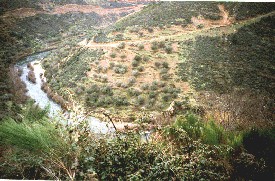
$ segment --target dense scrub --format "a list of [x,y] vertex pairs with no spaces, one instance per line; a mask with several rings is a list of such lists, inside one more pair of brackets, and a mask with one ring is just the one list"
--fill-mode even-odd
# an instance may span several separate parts
[[[101,53],[100,51],[90,50],[73,49],[67,48],[61,48],[63,49],[57,50],[52,53],[43,61],[43,65],[46,70],[45,75],[51,88],[66,99],[68,99],[68,91],[63,90],[69,90],[75,93],[82,94],[84,89],[83,85],[85,81],[86,73],[90,70],[89,66],[91,62],[96,61],[100,57]],[[56,61],[51,61],[54,59]]]
[[159,2],[161,3],[151,4],[143,9],[143,10],[120,21],[115,24],[116,29],[124,29],[129,26],[139,25],[146,27],[164,25],[177,24],[181,25],[185,25],[190,23],[193,16],[201,15],[207,18],[214,19],[220,19],[218,6],[217,8],[218,3],[210,2]]
[[48,4],[49,8],[54,5],[63,5],[68,3],[79,4],[86,4],[85,1],[86,0],[1,0],[0,3],[0,14],[4,11],[11,10],[19,8],[30,8],[41,9],[40,4]]
[[213,114],[219,114],[216,119],[223,122],[229,128],[233,129],[240,126],[241,127],[258,126],[263,124],[272,126],[274,118],[272,111],[272,107],[274,107],[274,92],[275,86],[274,81],[275,61],[273,56],[275,44],[274,39],[270,38],[274,36],[274,16],[270,16],[262,19],[254,24],[244,26],[234,33],[226,35],[212,37],[206,36],[199,36],[193,41],[189,40],[182,43],[181,62],[179,65],[178,74],[182,79],[188,81],[196,90],[201,92],[203,96],[198,99],[204,106],[208,110]]
[[[96,136],[89,132],[85,122],[80,122],[74,118],[74,123],[69,126],[61,125],[48,118],[46,110],[41,110],[33,104],[29,104],[21,110],[22,120],[8,118],[0,123],[1,157],[2,162],[0,168],[1,178],[26,179],[69,179],[86,180],[90,179],[111,180],[125,179],[138,180],[177,180],[181,179],[194,180],[201,179],[212,180],[257,179],[272,180],[274,168],[274,163],[269,161],[269,155],[275,151],[272,144],[263,146],[258,149],[253,147],[254,141],[259,141],[263,138],[274,142],[274,130],[266,134],[258,133],[253,130],[246,133],[244,137],[242,132],[228,132],[214,122],[205,122],[199,117],[193,114],[189,114],[178,117],[175,123],[153,134],[150,142],[145,142],[140,139],[140,135],[132,132],[114,135],[108,139]],[[242,139],[244,139],[244,145],[248,152],[242,147]]]
[[191,41],[183,42],[182,45],[184,49],[182,53],[182,62],[179,69],[179,75],[182,79],[189,80],[194,87],[199,90],[213,90],[219,92],[231,91],[235,87],[247,88],[261,91],[265,91],[272,94],[275,88],[273,75],[275,70],[274,68],[275,64],[274,55],[273,57],[275,44],[274,39],[270,38],[274,36],[274,16],[262,19],[261,21],[251,25],[246,26],[240,29],[235,33],[218,37],[211,37],[203,36],[197,37],[195,41]]
[[237,20],[242,20],[256,16],[261,14],[265,14],[271,12],[275,10],[275,3],[273,2],[268,2],[270,3],[264,2],[266,3],[252,2],[248,3],[244,2],[232,2],[228,3],[224,3],[225,7],[225,8],[229,10],[229,14],[234,16],[236,19]]
[[187,24],[191,23],[191,18],[196,17],[200,15],[207,19],[216,20],[221,19],[220,12],[217,6],[220,4],[225,5],[225,9],[229,11],[229,15],[234,17],[238,20],[241,20],[256,16],[256,15],[268,13],[275,10],[274,3],[243,3],[235,2],[237,3],[229,2],[168,2],[162,2],[158,3],[152,4],[146,7],[141,11],[130,16],[116,23],[115,26],[118,29],[124,29],[129,26],[137,25],[146,27],[155,26],[161,26],[175,24],[186,26]]

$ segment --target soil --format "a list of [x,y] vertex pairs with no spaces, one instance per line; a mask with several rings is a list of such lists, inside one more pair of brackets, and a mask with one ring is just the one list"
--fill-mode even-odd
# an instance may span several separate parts
[[128,7],[114,8],[107,9],[99,6],[89,5],[65,4],[67,5],[60,6],[56,6],[53,10],[49,11],[45,10],[37,10],[33,8],[21,8],[10,11],[5,12],[2,16],[2,18],[14,17],[19,18],[23,18],[27,17],[34,16],[37,14],[64,14],[70,12],[93,13],[91,12],[93,12],[98,14],[102,16],[110,14],[114,14],[118,15],[122,13],[130,13],[134,12],[139,11],[145,6],[140,4]]

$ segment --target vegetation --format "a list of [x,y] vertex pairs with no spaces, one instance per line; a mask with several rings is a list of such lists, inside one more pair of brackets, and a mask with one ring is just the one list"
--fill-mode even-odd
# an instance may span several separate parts
[[117,29],[122,30],[128,27],[134,26],[149,27],[157,27],[160,25],[170,25],[172,24],[185,26],[191,22],[191,17],[197,17],[200,15],[208,19],[214,20],[221,19],[217,5],[221,4],[225,6],[227,10],[229,10],[230,15],[235,15],[237,20],[244,19],[258,15],[263,14],[274,11],[274,3],[250,3],[228,2],[159,2],[145,7],[143,10],[131,16],[129,16],[118,22],[113,26]]
[[[259,22],[242,28],[236,33],[219,37],[209,37],[205,36],[196,38],[195,42],[185,42],[182,44],[185,49],[190,46],[190,50],[196,49],[196,51],[190,51],[190,53],[182,52],[182,59],[188,60],[181,63],[179,75],[184,79],[189,79],[192,84],[196,89],[213,90],[223,92],[231,90],[235,87],[240,87],[267,91],[271,93],[274,88],[272,85],[272,80],[271,75],[273,71],[272,55],[274,45],[274,41],[269,38],[273,34],[272,31],[274,16],[263,19]],[[264,74],[262,74],[262,70],[266,70]],[[264,55],[261,53],[265,52]]]
[[[69,3],[88,4],[96,4],[106,9],[133,6],[133,4],[116,2],[100,2],[65,0],[54,1],[12,0],[13,3],[3,0],[0,3],[0,13],[9,13],[0,17],[0,161],[0,179],[83,180],[274,180],[275,162],[273,155],[275,150],[274,109],[274,60],[273,56],[274,48],[274,15],[257,16],[274,11],[274,3],[182,2],[164,2],[150,3],[140,11],[124,18],[107,28],[103,26],[110,24],[126,14],[67,13],[61,14],[42,13],[19,17],[13,16],[11,10],[23,7],[39,9],[43,6],[49,13],[55,6]],[[52,117],[48,114],[49,107],[41,109],[31,101],[27,100],[25,86],[20,80],[23,71],[17,69],[14,64],[31,53],[48,50],[44,57],[40,57],[45,73],[40,75],[45,78],[41,87],[53,101],[61,105],[62,110],[74,109],[63,114]],[[108,119],[116,131],[105,134],[93,133],[90,114],[104,121]],[[221,7],[225,7],[225,12],[229,12],[229,25],[221,23],[222,27],[217,27],[215,23],[222,19]],[[30,62],[27,66],[30,70],[26,78],[35,83],[35,70]],[[94,40],[92,44],[82,43]],[[125,121],[131,121],[125,127]]]
[[[258,137],[254,130],[245,134],[245,136],[226,131],[221,127],[213,122],[203,122],[201,118],[193,114],[187,114],[178,118],[174,124],[166,127],[162,130],[158,131],[162,138],[156,143],[153,136],[153,141],[147,142],[143,142],[137,134],[129,132],[123,135],[119,134],[108,140],[104,138],[95,138],[89,131],[85,122],[79,122],[75,119],[75,123],[69,127],[61,125],[49,119],[46,110],[40,110],[31,103],[22,110],[23,120],[20,122],[9,118],[0,124],[0,133],[2,150],[11,150],[3,154],[0,172],[2,178],[55,179],[59,178],[68,179],[100,179],[105,180],[128,179],[143,179],[150,180],[160,179],[164,180],[179,179],[208,179],[212,180],[245,179],[260,178],[271,179],[272,175],[270,163],[265,167],[266,160],[254,157],[248,152],[242,149],[242,137],[246,147],[254,148],[251,142],[245,142],[245,140],[257,141]],[[273,144],[267,145],[268,150],[261,150],[264,159],[264,155],[273,153],[274,149]],[[267,139],[274,142],[274,131],[265,134]]]

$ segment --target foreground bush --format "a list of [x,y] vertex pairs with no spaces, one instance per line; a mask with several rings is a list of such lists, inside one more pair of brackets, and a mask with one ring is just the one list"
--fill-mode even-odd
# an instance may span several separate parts
[[[86,131],[84,129],[80,130],[76,133],[73,126],[67,127],[51,122],[47,116],[47,111],[42,110],[30,103],[22,112],[23,118],[21,122],[8,118],[0,123],[0,136],[1,150],[3,154],[1,158],[2,161],[0,171],[1,178],[28,179],[74,179],[76,175],[76,167],[78,164],[78,157],[81,152],[83,144],[86,141],[81,140],[81,136],[88,136],[82,131]],[[78,144],[80,139],[82,144]]]
[[[189,114],[178,118],[174,125],[168,126],[163,130],[157,132],[160,136],[158,141],[145,142],[138,133],[128,133],[116,134],[111,137],[95,137],[89,130],[86,123],[74,118],[70,125],[65,126],[52,122],[47,116],[47,112],[31,104],[23,109],[21,122],[9,118],[0,124],[1,161],[2,161],[0,169],[1,178],[26,179],[37,179],[92,180],[98,179],[101,180],[244,180],[259,179],[271,180],[273,174],[267,166],[265,161],[241,150],[222,144],[226,133],[214,123],[204,123],[197,115]],[[210,144],[205,144],[205,135],[211,140]],[[93,86],[90,88],[98,91],[99,87]],[[207,129],[212,134],[205,134]],[[109,92],[108,87],[105,92]],[[219,141],[217,145],[215,141]]]

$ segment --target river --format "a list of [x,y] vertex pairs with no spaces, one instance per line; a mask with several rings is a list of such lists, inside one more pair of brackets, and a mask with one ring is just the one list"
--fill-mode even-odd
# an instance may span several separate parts
[[[44,53],[40,53],[33,55],[29,56],[22,61],[16,65],[16,67],[22,70],[21,80],[26,84],[27,93],[26,94],[33,99],[38,106],[42,108],[47,108],[48,105],[49,107],[49,116],[53,118],[59,119],[63,117],[68,117],[68,115],[72,113],[65,112],[67,113],[62,114],[62,110],[61,106],[54,102],[52,99],[48,98],[47,94],[41,89],[42,81],[40,74],[44,74],[44,70],[41,65],[41,60],[42,62],[43,58],[47,56],[49,52],[42,52]],[[91,131],[92,131],[96,133],[101,133],[105,134],[109,132],[113,132],[115,130],[107,125],[110,125],[104,122],[103,122],[96,118],[92,117],[86,117],[88,118],[84,118],[88,121]],[[27,77],[28,73],[30,70],[27,66],[28,63],[30,63],[33,65],[35,77],[36,79],[36,83],[33,83],[29,81]],[[76,119],[81,120],[86,116],[82,115],[78,115]],[[68,122],[68,118],[65,119],[67,120],[62,122],[70,123],[70,119]],[[44,79],[46,82],[45,78]]]

